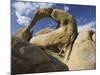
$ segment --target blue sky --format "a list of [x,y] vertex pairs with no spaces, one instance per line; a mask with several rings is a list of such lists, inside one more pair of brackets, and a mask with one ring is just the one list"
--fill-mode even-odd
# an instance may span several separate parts
[[[12,1],[11,6],[11,29],[12,35],[16,35],[15,34],[18,28],[28,26],[32,19],[33,14],[34,16],[34,11],[38,9],[39,8],[55,8],[65,10],[67,13],[67,11],[71,13],[75,18],[77,22],[77,27],[79,32],[87,28],[89,28],[93,30],[95,30],[96,22],[96,6],[80,5],[65,4],[49,3],[33,2],[24,2],[18,1],[20,2],[16,1]],[[32,35],[35,35],[35,32],[39,31],[40,29],[48,27],[55,28],[57,24],[55,21],[50,18],[46,18],[48,17],[44,18],[37,22],[33,29],[34,30],[34,34]]]

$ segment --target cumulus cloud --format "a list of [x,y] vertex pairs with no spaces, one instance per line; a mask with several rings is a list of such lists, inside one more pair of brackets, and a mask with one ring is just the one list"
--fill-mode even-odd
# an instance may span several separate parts
[[78,28],[78,32],[80,32],[84,30],[90,29],[94,31],[95,31],[95,27],[96,23],[95,21],[92,21],[88,23],[83,25],[79,25]]
[[27,15],[33,11],[39,8],[45,8],[52,7],[54,5],[51,3],[38,3],[34,2],[36,3],[28,2],[16,2],[11,5],[16,9],[16,10],[18,13],[22,15],[23,14]]
[[20,15],[25,14],[27,15],[31,12],[33,12],[31,11],[36,9],[34,8],[33,8],[31,3],[29,2],[16,2],[12,4],[12,5]]
[[65,6],[64,9],[65,11],[69,11],[69,7],[67,6]]
[[51,3],[34,3],[32,4],[38,8],[49,8],[53,6],[55,4]]
[[[30,20],[30,18],[28,16],[31,12],[39,8],[48,8],[53,6],[55,4],[51,3],[42,3],[34,2],[36,3],[28,2],[15,2],[11,4],[13,5],[11,6],[15,9],[15,13],[17,17],[17,22],[21,25],[25,25],[25,26],[29,24]],[[24,15],[26,16],[21,16]],[[34,16],[34,13],[33,14]]]
[[17,12],[15,13],[18,19],[17,18],[17,22],[18,24],[26,26],[30,24],[29,23],[31,19],[30,18],[25,16],[22,16]]

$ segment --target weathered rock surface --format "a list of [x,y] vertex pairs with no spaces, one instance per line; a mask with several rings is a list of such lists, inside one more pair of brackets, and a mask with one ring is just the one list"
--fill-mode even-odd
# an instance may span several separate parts
[[[49,13],[48,17],[49,16],[58,22],[58,29],[56,29],[46,34],[39,35],[35,37],[32,38],[29,42],[34,45],[42,47],[55,46],[61,51],[60,53],[61,55],[64,50],[64,53],[67,53],[66,55],[68,55],[65,57],[69,57],[69,54],[71,50],[72,45],[78,33],[77,32],[77,25],[75,20],[73,16],[67,12],[66,12],[62,10],[57,9],[53,9],[52,10],[51,14]],[[33,24],[35,20],[36,22],[38,17],[38,19],[39,19],[47,16],[47,13],[44,12],[49,11],[52,9],[46,9],[47,10],[43,9],[39,9],[39,11],[36,13],[37,17],[36,15],[34,19],[33,20]],[[40,16],[41,14],[40,10],[41,11],[42,11],[42,15],[43,15],[42,17]],[[67,52],[66,52],[67,48],[69,48]],[[40,11],[40,15],[39,13]],[[68,61],[68,58],[67,59]]]
[[[96,54],[95,43],[96,41],[95,34],[94,32],[90,30],[86,30],[82,32],[79,33],[79,36],[77,30],[77,25],[75,20],[73,16],[69,13],[62,10],[48,8],[44,8],[42,9],[38,9],[31,23],[25,28],[19,29],[16,34],[16,37],[12,37],[12,74],[27,73],[31,73],[48,72],[63,71],[72,70],[76,70],[91,69],[95,69],[96,65]],[[32,37],[32,33],[34,33],[31,31],[32,27],[37,23],[35,22],[45,17],[50,17],[56,21],[58,22],[58,24],[57,29],[53,29],[47,28],[43,29],[38,32],[37,32],[35,37]],[[59,51],[56,50],[60,50],[60,55],[64,53],[65,57],[61,57],[58,55],[57,54]],[[51,49],[51,51],[47,51],[47,47]],[[55,54],[57,55],[52,55]],[[68,68],[67,66],[68,64]]]
[[51,29],[50,27],[42,29],[40,31],[36,32],[36,36],[39,35],[48,33],[54,30],[55,29]]
[[28,30],[25,28],[22,28],[18,29],[16,33],[16,37],[22,39],[20,40],[29,41],[32,37],[33,31],[29,30]]
[[12,69],[11,67],[12,71],[12,74],[17,74],[32,73],[47,72],[63,71],[67,71],[68,69],[68,67],[64,64],[58,60],[51,56],[50,56],[40,48],[36,46],[34,46],[30,44],[29,43],[19,39],[15,37],[13,37],[12,40],[12,67],[11,65]]
[[[42,8],[36,11],[37,12],[34,17],[35,19],[32,20],[32,21],[28,26],[17,30],[16,35],[16,37],[26,41],[29,41],[31,39],[33,31],[31,31],[33,26],[34,26],[37,21],[44,17],[50,17],[51,13],[52,13],[53,9],[49,8],[42,9]],[[45,12],[45,16],[44,14]],[[37,16],[38,16],[38,17],[37,18]]]
[[91,69],[95,69],[96,67],[96,49],[95,42],[93,40],[95,39],[94,34],[94,32],[90,30],[85,30],[87,31],[80,32],[76,40],[75,41],[74,45],[73,46],[69,61],[68,62],[67,64],[65,60],[65,62],[68,66],[70,70],[82,70]]
[[95,32],[92,36],[93,41],[96,42],[96,34]]

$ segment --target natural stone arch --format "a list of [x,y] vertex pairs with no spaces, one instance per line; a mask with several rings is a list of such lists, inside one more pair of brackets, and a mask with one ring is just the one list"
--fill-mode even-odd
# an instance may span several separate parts
[[41,19],[45,17],[49,17],[52,18],[51,15],[51,14],[53,10],[54,9],[48,8],[49,9],[46,8],[44,9],[40,9],[34,12],[35,14],[32,20],[32,21],[29,26],[26,27],[26,31],[27,31],[31,30],[34,25]]
[[45,8],[43,9],[39,9],[34,18],[32,23],[31,24],[27,29],[28,31],[28,29],[30,30],[35,23],[41,18],[45,17],[45,16],[47,17],[48,16],[52,18],[58,22],[59,23],[58,25],[59,27],[57,29],[46,34],[40,35],[32,38],[29,42],[34,45],[42,47],[55,46],[55,44],[57,48],[58,47],[61,51],[60,55],[62,52],[63,51],[64,51],[66,59],[66,62],[69,58],[69,54],[70,56],[72,46],[74,41],[75,40],[78,33],[77,32],[77,26],[76,22],[74,18],[70,13],[66,12],[63,10],[57,9]]
[[[45,17],[49,17],[53,19],[51,16],[51,14],[53,10],[54,9],[48,8],[44,8],[46,9],[40,9],[34,12],[35,13],[34,17],[31,22],[30,25],[27,26],[27,27],[19,29],[16,33],[16,37],[17,37],[23,40],[28,41],[29,41],[32,36],[32,32],[33,34],[32,29],[32,28],[36,23],[36,22]],[[55,20],[55,19],[54,18],[54,20]]]
[[[16,34],[16,37],[23,39],[21,40],[29,41],[31,44],[42,47],[52,46],[56,46],[60,50],[62,51],[60,53],[61,55],[63,50],[65,54],[66,62],[69,58],[69,54],[70,56],[72,46],[74,41],[75,40],[78,33],[77,30],[77,24],[74,18],[70,13],[66,12],[63,10],[58,9],[46,8],[42,8],[44,9],[39,9],[37,10],[35,15],[31,23],[25,28],[18,30]],[[32,32],[31,30],[33,26],[34,26],[36,22],[42,18],[44,17],[50,17],[57,21],[58,23],[58,28],[55,30],[49,33],[43,35],[37,36],[32,38]]]

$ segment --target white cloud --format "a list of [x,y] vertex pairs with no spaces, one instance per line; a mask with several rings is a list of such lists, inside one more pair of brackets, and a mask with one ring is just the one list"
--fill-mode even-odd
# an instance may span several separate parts
[[54,4],[49,3],[51,4],[47,3],[32,3],[35,8],[47,8],[52,6]]
[[[39,8],[48,8],[53,6],[53,4],[51,3],[40,3],[36,2],[38,3],[34,2],[36,3],[28,2],[14,2],[16,3],[12,3],[12,7],[15,8],[15,13],[18,19],[17,18],[17,22],[21,25],[25,25],[25,26],[29,24],[30,20],[30,18],[28,16],[31,12]],[[21,15],[26,15],[24,16]],[[34,13],[33,14],[34,16]]]
[[30,24],[29,23],[31,19],[30,18],[25,16],[22,16],[17,12],[15,13],[18,19],[17,18],[17,22],[18,24],[26,26]]
[[25,16],[22,16],[18,18],[17,21],[20,25],[24,25],[25,26],[29,25],[30,20],[31,19]]
[[16,2],[12,4],[12,5],[16,10],[18,13],[22,15],[23,13],[27,15],[31,12],[33,12],[31,11],[36,9],[33,7],[31,2]]
[[53,4],[51,3],[38,3],[40,9],[41,8],[49,8],[53,6]]
[[39,3],[25,2],[16,2],[11,5],[16,9],[16,10],[18,13],[22,15],[23,13],[27,15],[38,8],[48,8],[53,6],[53,4],[51,3]]
[[95,27],[96,23],[95,21],[92,21],[88,23],[83,25],[79,25],[78,28],[78,32],[80,32],[84,30],[90,29],[94,31],[95,31]]
[[67,6],[65,7],[64,8],[65,11],[69,11],[69,7]]

